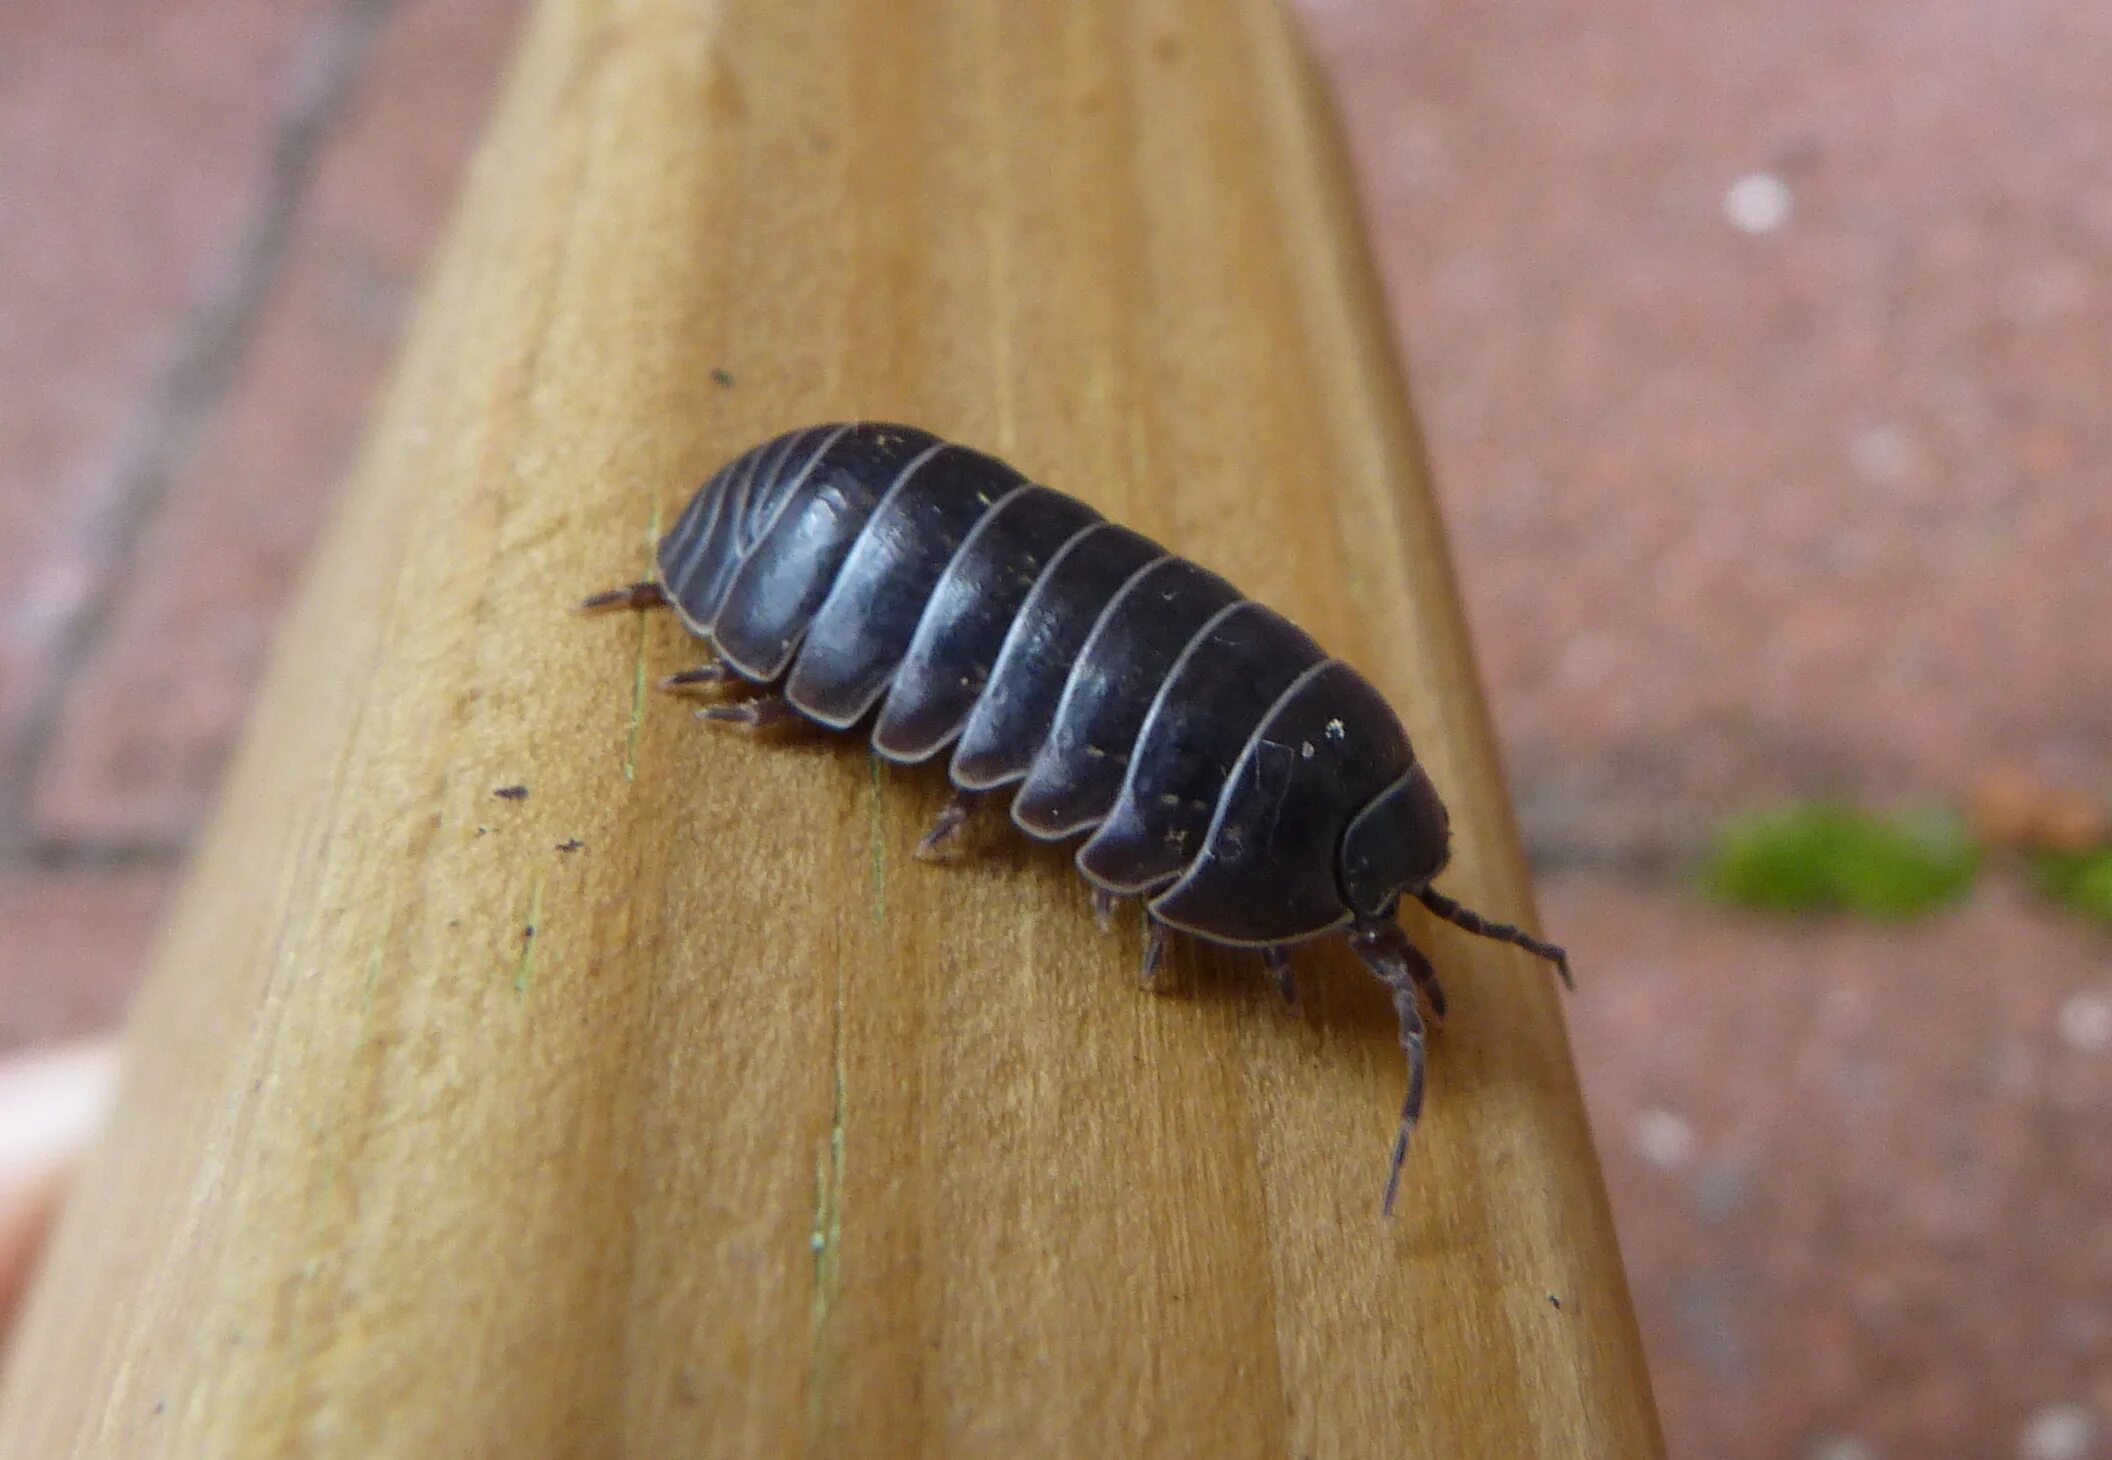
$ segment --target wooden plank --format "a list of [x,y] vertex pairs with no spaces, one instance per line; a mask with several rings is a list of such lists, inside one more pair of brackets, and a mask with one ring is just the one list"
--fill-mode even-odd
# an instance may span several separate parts
[[642,685],[696,657],[667,617],[575,619],[571,600],[641,570],[650,533],[724,455],[789,424],[854,415],[912,420],[990,450],[1184,550],[1299,618],[1392,695],[1453,809],[1459,855],[1443,886],[1496,915],[1529,917],[1529,897],[1441,538],[1330,126],[1285,19],[1262,0],[547,1],[533,23],[368,450],[291,623],[226,798],[138,1009],[122,1113],[69,1211],[0,1393],[0,1454],[1189,1454],[1652,1455],[1660,1448],[1618,1258],[1549,975],[1527,956],[1409,918],[1455,997],[1397,1217],[1376,1211],[1403,1073],[1387,999],[1340,948],[1300,955],[1301,1001],[1288,1011],[1246,958],[1179,951],[1162,998],[1135,989],[1138,927],[1099,935],[1062,854],[1006,844],[955,870],[907,857],[942,788],[839,739],[776,747],[712,733]]

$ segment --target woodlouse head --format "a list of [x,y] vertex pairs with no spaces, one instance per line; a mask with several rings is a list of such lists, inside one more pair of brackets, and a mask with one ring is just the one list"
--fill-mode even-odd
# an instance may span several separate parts
[[1440,873],[1450,858],[1449,816],[1426,772],[1418,765],[1364,805],[1345,829],[1338,850],[1338,878],[1344,902],[1361,918],[1390,918],[1403,894],[1416,894]]
[[1430,885],[1449,860],[1449,817],[1427,775],[1417,766],[1366,804],[1350,822],[1341,840],[1338,871],[1343,899],[1357,916],[1352,938],[1372,948],[1399,938],[1393,920],[1403,895],[1413,898],[1432,914],[1475,935],[1518,946],[1552,963],[1566,986],[1574,987],[1566,951],[1509,924],[1497,922],[1455,902]]

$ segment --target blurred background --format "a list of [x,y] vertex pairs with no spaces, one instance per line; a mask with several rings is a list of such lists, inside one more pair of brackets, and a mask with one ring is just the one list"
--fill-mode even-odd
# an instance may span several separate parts
[[[1424,0],[1302,0],[1308,30],[1340,93],[1551,932],[1570,944],[1585,987],[1569,1012],[1673,1453],[1680,1457],[2086,1457],[2112,1454],[2112,867],[2095,860],[2112,773],[2112,13],[2098,0],[1537,0],[1460,8]],[[0,1053],[117,1018],[228,753],[280,608],[324,519],[509,49],[519,0],[10,0],[0,20]]]

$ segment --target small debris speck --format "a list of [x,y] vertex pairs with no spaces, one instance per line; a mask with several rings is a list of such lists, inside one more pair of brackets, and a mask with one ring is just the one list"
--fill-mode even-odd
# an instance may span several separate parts
[[488,827],[480,825],[475,828],[475,835],[481,837],[488,834]]
[[515,784],[494,789],[492,794],[501,799],[517,802],[525,800],[528,796],[528,788],[521,784]]
[[714,368],[711,372],[711,379],[722,388],[732,388],[735,384],[735,377],[728,371],[722,368]]
[[1561,1301],[1557,1295],[1551,1293],[1547,1295],[1550,1304],[1556,1311],[1560,1311],[1562,1307]]
[[568,853],[580,850],[585,846],[583,841],[575,837],[557,844],[555,849],[561,853]]
[[524,925],[523,932],[523,936],[524,940],[532,939],[536,934],[536,925],[532,923]]
[[1740,231],[1753,236],[1776,232],[1789,221],[1793,208],[1792,194],[1784,180],[1770,173],[1756,172],[1738,178],[1725,193],[1722,205],[1725,218]]
[[1696,1153],[1697,1139],[1694,1130],[1686,1120],[1673,1112],[1658,1108],[1651,1108],[1638,1113],[1631,1129],[1631,1144],[1636,1154],[1648,1164],[1662,1170],[1676,1169],[1689,1163]]
[[2100,1053],[2112,1047],[2112,995],[2101,991],[2087,991],[2071,995],[2061,1006],[2058,1016],[2058,1026],[2061,1039],[2071,1049],[2085,1053]]
[[2093,1409],[2084,1403],[2067,1402],[2046,1406],[2033,1414],[2022,1431],[2018,1446],[2019,1460],[2084,1460],[2095,1452],[2102,1435],[2102,1427]]

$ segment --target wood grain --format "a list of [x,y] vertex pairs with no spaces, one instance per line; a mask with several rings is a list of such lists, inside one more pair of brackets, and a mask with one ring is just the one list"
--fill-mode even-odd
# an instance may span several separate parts
[[1327,114],[1285,18],[1263,1],[547,0],[533,22],[368,449],[291,622],[226,798],[137,1009],[123,1109],[67,1217],[0,1391],[0,1455],[1653,1455],[1660,1444],[1552,978],[1530,957],[1410,918],[1455,997],[1397,1218],[1376,1211],[1403,1073],[1387,999],[1340,948],[1300,955],[1301,1001],[1287,1010],[1249,959],[1182,950],[1158,998],[1134,987],[1139,927],[1098,934],[1064,856],[994,836],[979,861],[935,870],[907,854],[943,794],[936,776],[884,768],[842,737],[771,746],[713,732],[643,684],[696,658],[667,617],[574,618],[572,600],[641,571],[651,531],[727,453],[793,423],[856,416],[908,419],[988,449],[1216,568],[1302,621],[1391,695],[1453,809],[1459,856],[1442,886],[1497,916],[1530,917],[1529,894],[1413,428]]

